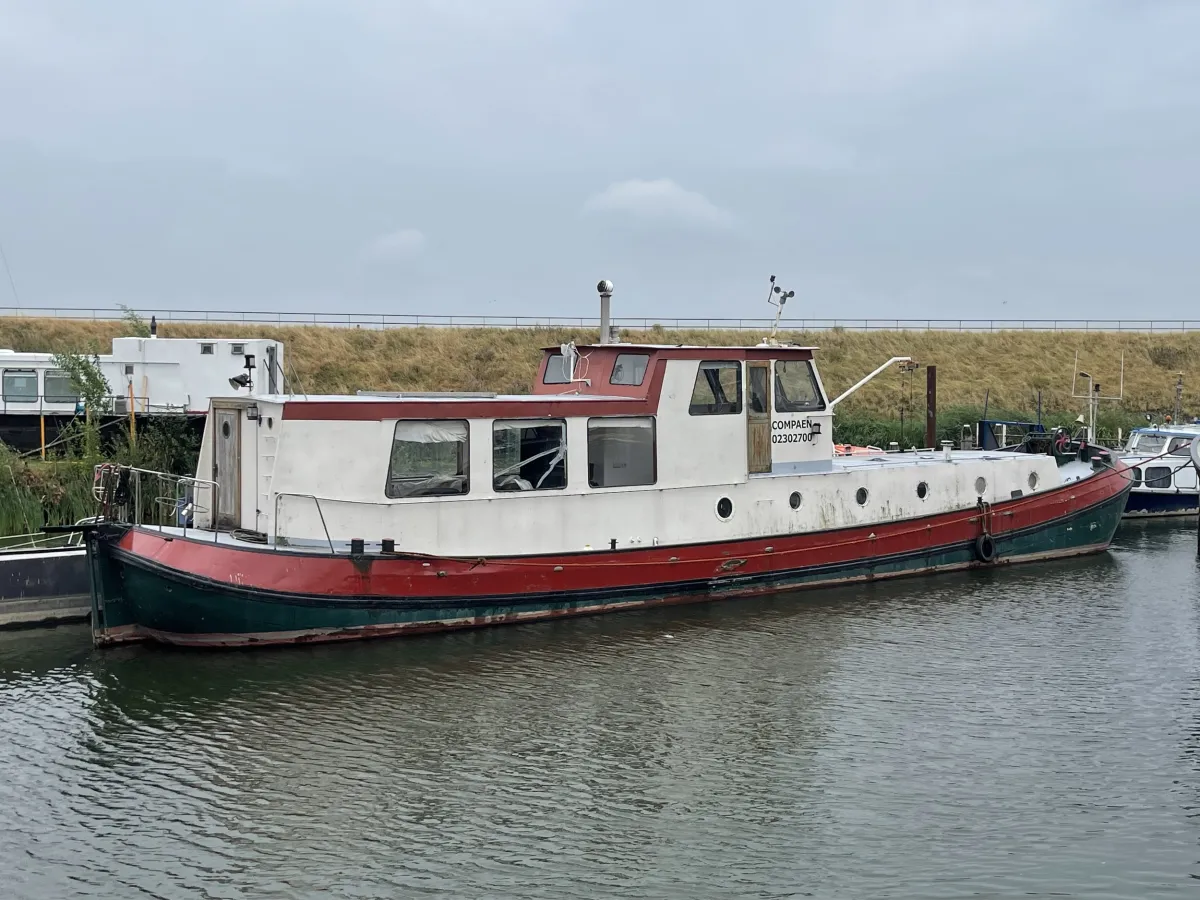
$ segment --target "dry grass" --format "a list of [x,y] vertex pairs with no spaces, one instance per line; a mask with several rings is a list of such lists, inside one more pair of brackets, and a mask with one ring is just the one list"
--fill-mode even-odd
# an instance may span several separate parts
[[[892,355],[910,355],[923,364],[939,367],[939,405],[980,405],[988,391],[993,408],[1032,410],[1040,389],[1046,411],[1079,410],[1080,404],[1070,398],[1074,353],[1079,350],[1079,366],[1101,380],[1104,394],[1117,393],[1122,350],[1125,356],[1125,408],[1131,411],[1169,411],[1174,405],[1175,372],[1184,372],[1184,409],[1200,413],[1200,333],[1158,334],[1003,332],[989,333],[828,331],[785,336],[789,340],[822,348],[818,358],[827,389],[835,395]],[[270,337],[285,342],[290,366],[307,392],[318,393],[371,389],[528,391],[542,348],[570,340],[582,343],[596,340],[595,331],[563,329],[489,329],[281,327],[238,325],[165,324],[159,327],[162,337]],[[108,352],[110,339],[125,333],[125,323],[6,318],[0,321],[0,346],[16,350]],[[762,339],[758,332],[672,331],[657,329],[623,334],[625,341],[743,346]],[[908,392],[907,380],[893,372],[881,376],[851,401],[858,411],[893,415]],[[920,371],[913,382],[914,401],[923,404],[924,376]]]

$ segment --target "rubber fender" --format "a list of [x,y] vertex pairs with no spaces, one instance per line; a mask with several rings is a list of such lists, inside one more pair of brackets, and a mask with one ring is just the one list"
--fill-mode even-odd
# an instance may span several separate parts
[[985,533],[981,535],[976,539],[974,547],[975,553],[978,560],[985,563],[992,563],[996,558],[996,546],[994,538],[990,535]]

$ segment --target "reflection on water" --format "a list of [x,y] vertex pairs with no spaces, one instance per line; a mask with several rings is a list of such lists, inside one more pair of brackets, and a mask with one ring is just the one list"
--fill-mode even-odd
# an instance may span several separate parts
[[7,871],[4,897],[406,897],[1013,896],[1137,897],[1194,891],[1200,872],[1200,586],[1193,529],[1140,523],[1121,529],[1115,551],[1103,557],[1000,571],[406,640],[261,652],[207,654],[138,647],[92,652],[85,628],[0,634],[0,855]]

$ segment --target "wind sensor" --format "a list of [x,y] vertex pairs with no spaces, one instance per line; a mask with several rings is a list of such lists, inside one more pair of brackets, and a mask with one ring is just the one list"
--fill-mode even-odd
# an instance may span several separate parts
[[776,284],[776,275],[771,275],[767,302],[776,307],[776,313],[771,332],[769,336],[764,343],[776,343],[779,324],[786,302],[796,295],[794,291],[784,292],[781,287]]

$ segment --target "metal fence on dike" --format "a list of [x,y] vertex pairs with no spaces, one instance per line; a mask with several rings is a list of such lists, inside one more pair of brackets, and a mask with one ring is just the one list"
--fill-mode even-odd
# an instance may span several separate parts
[[[162,323],[217,324],[251,324],[289,326],[358,327],[379,329],[413,327],[462,328],[599,328],[599,318],[586,316],[529,316],[291,312],[283,311],[135,309],[131,311],[148,320],[153,315]],[[945,319],[923,318],[784,318],[779,325],[783,331],[955,331],[966,332],[1039,331],[1044,332],[1077,331],[1149,333],[1175,333],[1200,331],[1200,319]],[[770,317],[736,318],[614,317],[613,324],[622,329],[645,331],[655,327],[672,330],[769,330],[774,322]],[[121,320],[127,313],[119,308],[48,307],[44,308],[0,307],[0,316],[15,318],[48,318],[89,321]]]

